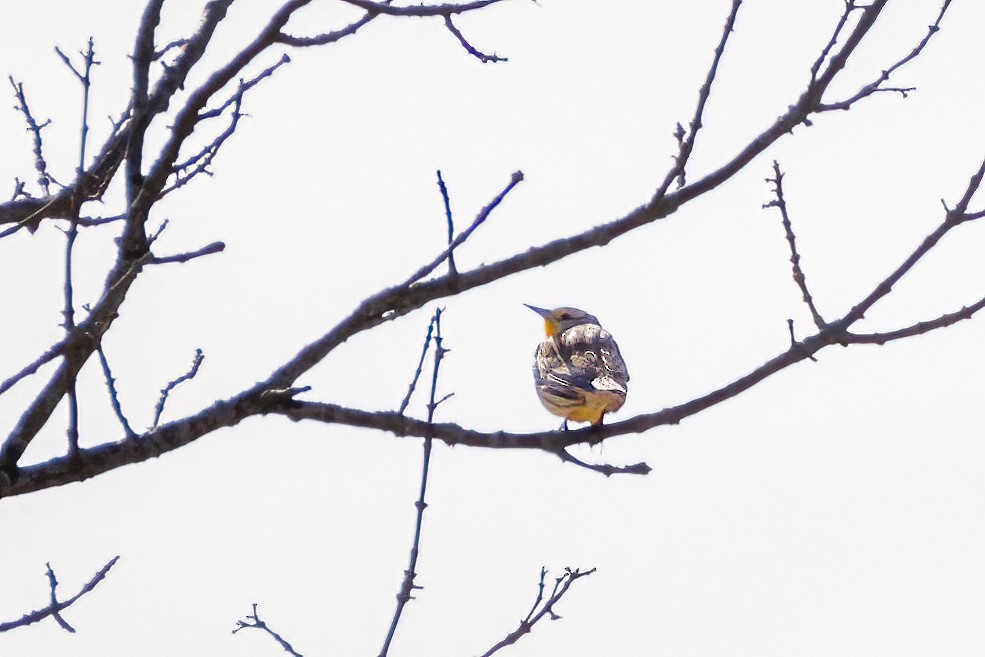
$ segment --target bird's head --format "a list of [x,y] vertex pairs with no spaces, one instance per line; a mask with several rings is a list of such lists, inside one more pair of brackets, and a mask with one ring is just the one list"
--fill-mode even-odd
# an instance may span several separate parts
[[571,307],[560,307],[552,309],[546,309],[524,304],[543,318],[545,323],[546,336],[551,337],[561,333],[575,326],[586,324],[599,324],[598,318],[582,310]]

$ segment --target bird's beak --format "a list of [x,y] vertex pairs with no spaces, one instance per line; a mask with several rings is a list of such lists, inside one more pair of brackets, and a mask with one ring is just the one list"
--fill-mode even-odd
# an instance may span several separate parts
[[551,311],[547,309],[541,308],[528,304],[522,304],[524,305],[538,314],[542,317],[546,319],[550,316]]
[[548,337],[553,337],[557,331],[557,326],[553,318],[550,310],[541,308],[527,304],[523,304],[543,317],[545,322],[545,332]]

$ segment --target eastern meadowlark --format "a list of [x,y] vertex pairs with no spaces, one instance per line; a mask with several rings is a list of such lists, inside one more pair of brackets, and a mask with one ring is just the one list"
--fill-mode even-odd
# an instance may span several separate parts
[[629,374],[613,336],[602,328],[597,318],[578,308],[561,307],[550,310],[524,304],[544,318],[547,338],[539,344],[535,353],[533,372],[537,392],[541,402],[550,412],[564,418],[561,429],[567,430],[567,421],[590,422],[596,426],[601,425],[605,414],[617,411],[625,402]]

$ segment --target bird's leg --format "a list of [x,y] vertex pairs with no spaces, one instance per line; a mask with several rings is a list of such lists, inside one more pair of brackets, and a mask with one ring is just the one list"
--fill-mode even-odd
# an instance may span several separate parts
[[[603,421],[605,413],[603,412],[599,417],[598,421],[593,423],[590,428],[595,434],[600,430],[603,425]],[[594,437],[589,438],[589,445],[593,446],[597,445],[601,445],[603,438],[596,436],[592,436]]]
[[567,418],[565,418],[559,428],[559,431],[568,431]]

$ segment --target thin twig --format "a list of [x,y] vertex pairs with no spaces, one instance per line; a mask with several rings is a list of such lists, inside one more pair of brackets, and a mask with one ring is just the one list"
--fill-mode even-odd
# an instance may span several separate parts
[[415,372],[409,385],[408,390],[397,411],[398,415],[402,415],[408,406],[419,379],[422,372],[424,362],[431,342],[435,322],[435,318],[433,315],[429,323],[421,353]]
[[453,218],[448,191],[440,170],[437,170],[437,174],[438,186],[441,193],[445,210],[447,228],[448,260],[449,273],[453,275],[457,275],[457,269],[455,265],[453,250],[451,250],[454,234],[454,225]]
[[246,616],[246,619],[237,621],[237,627],[232,630],[233,635],[243,629],[259,629],[264,631],[274,639],[283,649],[286,652],[294,657],[303,657],[300,653],[296,651],[286,639],[269,627],[266,622],[259,618],[257,609],[258,605],[254,602],[252,614]]
[[102,346],[98,346],[97,351],[103,369],[112,407],[124,430],[125,434],[128,439],[133,439],[138,435],[133,430],[123,412],[115,384],[115,379],[112,374],[110,367]]
[[838,39],[850,16],[851,12],[859,9],[854,0],[844,0],[845,4],[845,9],[834,29],[831,37],[810,69],[811,77],[811,84],[817,80],[818,72],[834,46],[838,43]]
[[928,27],[927,32],[921,40],[912,50],[889,67],[883,70],[877,78],[857,91],[853,96],[838,102],[818,104],[817,111],[822,112],[837,110],[846,110],[860,100],[879,92],[892,92],[899,93],[905,98],[916,87],[881,87],[896,71],[919,56],[930,40],[940,29],[940,24],[951,3],[951,0],[944,0],[934,23]]
[[170,42],[154,53],[154,60],[161,60],[167,53],[174,49],[182,48],[189,43],[189,39],[185,38],[181,38]]
[[598,472],[608,477],[615,474],[625,474],[646,475],[650,473],[652,469],[644,462],[623,466],[616,466],[609,464],[593,464],[582,461],[571,454],[565,449],[561,448],[555,452],[561,460],[595,472]]
[[91,227],[114,223],[124,220],[126,216],[124,213],[105,217],[79,217],[76,224],[81,227]]
[[[418,499],[415,504],[416,512],[415,530],[410,555],[408,567],[405,571],[397,597],[397,605],[379,657],[387,656],[405,605],[413,598],[412,593],[422,587],[414,583],[417,574],[416,569],[419,554],[424,512],[427,506],[426,495],[433,439],[429,436],[424,438],[422,473]],[[448,350],[443,347],[440,321],[443,310],[438,307],[432,319],[434,329],[433,338],[435,346],[429,402],[427,406],[427,424],[432,425],[436,409],[444,399],[436,401],[436,391],[441,361]],[[429,336],[431,331],[429,326]]]
[[703,113],[711,92],[720,62],[724,54],[727,42],[733,32],[736,19],[742,0],[732,0],[732,6],[728,15],[721,38],[715,50],[713,60],[708,70],[706,78],[699,91],[699,96],[694,115],[690,123],[685,138],[682,126],[678,122],[676,134],[680,150],[675,158],[675,164],[668,173],[652,198],[655,200],[662,199],[676,178],[680,189],[686,184],[686,165],[693,150],[697,134],[703,126]]
[[96,587],[106,576],[119,559],[119,556],[115,556],[80,589],[78,593],[68,599],[61,602],[57,601],[56,588],[58,583],[50,564],[46,564],[46,576],[49,580],[50,596],[51,603],[46,607],[26,614],[16,621],[0,622],[0,633],[38,622],[50,616],[55,617],[57,622],[67,631],[72,632],[76,631],[60,616],[60,612],[68,608]]
[[225,247],[225,242],[217,241],[200,248],[194,251],[177,254],[169,256],[154,256],[149,260],[149,264],[183,263],[207,255],[218,253],[224,251]]
[[420,280],[432,272],[449,257],[453,250],[465,242],[468,238],[488,217],[491,213],[518,184],[523,181],[524,177],[522,171],[516,171],[505,188],[488,204],[481,210],[468,228],[457,236],[442,253],[429,263],[418,270],[407,279],[402,285],[406,287]]
[[18,104],[15,108],[23,114],[28,125],[28,131],[32,133],[33,139],[33,150],[35,157],[35,168],[38,173],[38,183],[41,188],[45,198],[50,197],[50,179],[47,169],[47,163],[43,154],[43,142],[41,131],[51,123],[50,119],[39,124],[32,114],[24,92],[23,83],[15,82],[13,77],[9,75],[8,79],[14,90]]
[[555,584],[551,596],[545,601],[543,597],[547,572],[546,568],[541,569],[537,598],[533,606],[527,616],[520,622],[518,627],[480,656],[489,657],[503,648],[513,644],[531,631],[534,625],[546,616],[551,620],[558,620],[562,617],[554,611],[554,607],[565,595],[573,582],[596,572],[596,568],[584,571],[576,569],[565,568],[565,574],[555,579]]
[[279,60],[249,80],[240,79],[237,91],[215,109],[202,111],[197,118],[199,123],[221,116],[231,107],[228,125],[206,145],[183,161],[175,163],[171,168],[176,181],[160,191],[157,198],[161,198],[182,187],[200,174],[212,175],[210,167],[222,147],[238,128],[240,119],[246,115],[242,112],[242,105],[245,94],[263,80],[273,75],[277,69],[291,61],[287,54],[283,54]]
[[445,25],[449,32],[456,37],[459,42],[468,53],[479,60],[483,63],[495,63],[508,61],[508,57],[499,56],[495,53],[491,54],[487,54],[480,51],[472,45],[455,25],[450,14],[445,16]]
[[763,205],[764,208],[775,207],[779,209],[782,217],[782,223],[791,254],[790,259],[793,277],[802,294],[802,298],[811,313],[814,323],[819,329],[824,327],[825,321],[819,312],[807,285],[805,276],[800,265],[801,257],[797,249],[796,241],[784,196],[782,183],[784,176],[777,161],[773,160],[774,177],[766,180],[774,184],[774,200]]
[[68,341],[67,338],[56,343],[50,347],[36,359],[0,384],[0,394],[4,393],[26,377],[35,373],[44,365],[50,362],[61,355]]
[[165,388],[161,390],[161,395],[155,408],[155,412],[152,429],[157,428],[166,403],[170,394],[178,385],[195,377],[204,359],[204,354],[201,348],[196,349],[192,365],[189,371],[168,383]]
[[[63,317],[66,334],[70,335],[76,328],[75,318],[73,262],[74,247],[78,234],[78,220],[82,202],[76,197],[72,197],[70,204],[70,224],[66,234],[66,242],[64,264],[65,269]],[[95,63],[95,55],[92,38],[90,37],[87,50],[82,53],[84,60],[82,72],[77,71],[69,60],[59,49],[55,49],[83,86],[82,119],[79,160],[77,170],[80,177],[84,169],[86,146],[88,130],[89,95],[91,83],[91,70]],[[77,368],[66,369],[66,376],[70,378],[66,383],[69,414],[67,433],[69,455],[73,458],[79,453],[79,410],[77,394]]]

